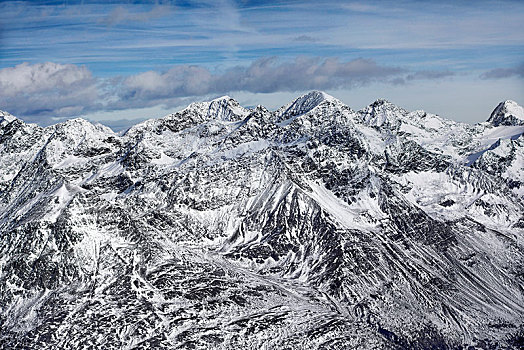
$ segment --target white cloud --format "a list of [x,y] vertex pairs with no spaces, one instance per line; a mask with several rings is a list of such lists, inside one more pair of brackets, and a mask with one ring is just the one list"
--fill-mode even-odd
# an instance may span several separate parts
[[70,64],[64,65],[49,62],[31,65],[27,63],[23,63],[14,67],[5,68],[0,70],[0,88],[3,95],[11,96],[15,96],[22,93],[36,93],[51,89],[56,89],[60,90],[69,88],[70,86],[92,80],[91,73],[84,67]]
[[69,116],[81,114],[88,109],[94,107],[97,102],[98,95],[96,81],[86,67],[68,64],[64,65],[49,62],[31,65],[26,63],[0,70],[0,108],[7,110],[16,115],[33,116],[43,115],[52,116]]

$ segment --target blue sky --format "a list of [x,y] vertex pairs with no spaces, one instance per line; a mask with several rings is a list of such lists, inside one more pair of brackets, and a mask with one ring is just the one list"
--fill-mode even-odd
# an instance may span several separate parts
[[125,119],[159,117],[195,101],[228,94],[246,105],[264,103],[269,108],[275,108],[308,90],[321,88],[357,110],[381,97],[409,109],[424,109],[453,119],[470,122],[484,121],[499,101],[512,98],[522,105],[524,93],[524,2],[520,1],[248,1],[212,1],[2,1],[0,8],[0,108],[29,121],[45,125],[66,118],[81,116],[120,125],[130,124]]

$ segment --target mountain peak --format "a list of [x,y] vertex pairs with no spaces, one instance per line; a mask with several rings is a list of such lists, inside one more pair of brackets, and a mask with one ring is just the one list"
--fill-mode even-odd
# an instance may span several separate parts
[[210,101],[211,102],[226,101],[230,101],[232,100],[236,102],[233,98],[227,95],[223,95],[223,96],[218,97]]
[[373,126],[380,127],[385,124],[399,124],[398,116],[402,115],[406,115],[409,113],[407,111],[401,108],[396,105],[385,99],[378,99],[371,104],[358,112],[361,117],[362,121],[369,126]]
[[500,102],[497,106],[493,111],[487,121],[495,126],[503,125],[505,126],[509,126],[524,125],[524,108],[516,103],[515,101],[509,100],[505,100],[507,101]]
[[73,118],[57,124],[51,126],[56,132],[68,134],[72,135],[79,134],[88,134],[92,135],[101,134],[115,134],[109,127],[99,123],[93,123],[85,119],[81,118]]
[[338,100],[325,92],[314,90],[299,97],[289,104],[281,107],[277,113],[279,121],[298,116],[309,112],[318,106],[327,101],[333,102],[337,102]]
[[380,98],[376,100],[369,106],[377,107],[380,106],[393,106],[398,107],[387,99]]
[[315,106],[311,108],[311,109],[315,107],[321,103],[325,101],[338,101],[337,99],[330,95],[322,91],[317,90],[313,90],[301,96],[294,100],[292,104],[296,104],[298,103],[302,105]]
[[188,107],[181,111],[182,112],[194,111],[199,115],[200,121],[210,120],[214,119],[226,121],[237,121],[243,118],[249,114],[248,110],[240,105],[239,102],[229,96],[225,95],[206,102],[199,102],[191,103]]
[[10,113],[3,111],[0,110],[0,124],[4,123],[4,121],[7,123],[9,123],[17,119],[17,118],[10,114]]
[[216,119],[226,121],[236,121],[245,117],[249,112],[243,107],[234,99],[226,95],[211,101],[209,103],[207,114],[208,119]]

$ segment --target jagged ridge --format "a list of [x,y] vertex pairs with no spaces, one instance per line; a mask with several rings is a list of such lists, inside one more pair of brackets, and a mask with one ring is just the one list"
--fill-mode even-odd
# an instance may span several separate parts
[[122,136],[79,119],[43,128],[5,117],[0,125],[0,232],[0,343],[4,347],[57,348],[101,347],[184,348],[304,348],[403,348],[515,346],[522,341],[524,302],[521,267],[524,262],[522,239],[524,223],[522,196],[522,127],[490,123],[468,126],[421,111],[409,112],[381,99],[358,113],[326,93],[312,92],[273,112],[261,107],[246,110],[229,97],[193,104],[183,111],[133,126]]

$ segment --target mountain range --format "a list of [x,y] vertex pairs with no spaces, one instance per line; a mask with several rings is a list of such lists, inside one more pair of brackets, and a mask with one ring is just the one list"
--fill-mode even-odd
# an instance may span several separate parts
[[524,346],[524,109],[513,101],[501,102],[483,123],[473,125],[455,122],[420,110],[411,112],[382,99],[357,112],[324,92],[312,91],[273,112],[261,106],[247,109],[228,96],[191,105],[179,112],[137,124],[121,135],[100,124],[74,119],[47,127],[28,124],[6,112],[0,112],[0,349],[301,349],[308,347],[315,349],[514,349]]

